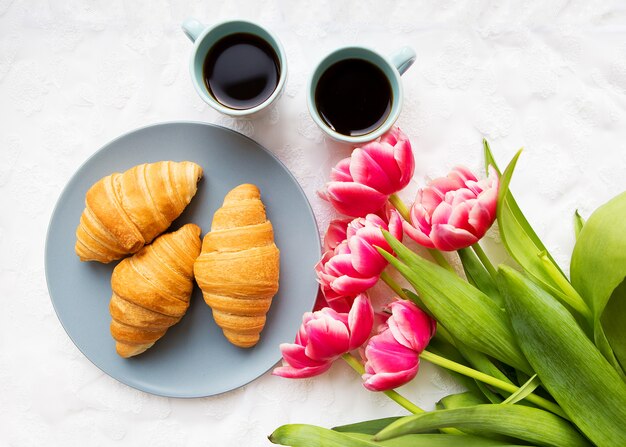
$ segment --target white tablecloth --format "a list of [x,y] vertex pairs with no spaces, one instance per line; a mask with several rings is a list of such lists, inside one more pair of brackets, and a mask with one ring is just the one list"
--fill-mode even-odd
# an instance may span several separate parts
[[[399,124],[412,140],[417,164],[414,181],[402,195],[408,201],[426,178],[441,175],[460,162],[478,170],[482,163],[481,138],[487,136],[501,165],[521,146],[525,147],[512,187],[525,213],[558,261],[566,270],[573,242],[572,215],[577,207],[584,216],[626,187],[626,9],[623,2],[576,0],[505,2],[476,0],[463,2],[443,1],[222,1],[0,0],[0,439],[1,446],[267,446],[266,436],[281,424],[301,422],[328,426],[403,413],[383,395],[367,392],[351,369],[339,361],[328,374],[308,380],[290,381],[267,374],[243,388],[217,397],[189,400],[168,399],[145,394],[118,383],[93,366],[71,343],[54,313],[45,284],[43,258],[46,228],[55,202],[68,179],[85,159],[115,136],[146,124],[174,120],[196,120],[222,124],[252,137],[275,153],[293,172],[306,192],[323,230],[332,216],[329,206],[316,196],[335,162],[349,153],[349,148],[326,140],[307,114],[305,96],[307,74],[321,57],[338,46],[353,44],[369,46],[388,54],[402,45],[412,45],[417,53],[417,63],[404,75],[405,101]],[[198,98],[189,82],[188,61],[191,45],[178,26],[189,15],[208,23],[233,18],[255,19],[276,32],[286,48],[290,73],[284,96],[268,116],[252,120],[234,120],[217,114]],[[401,391],[427,409],[448,392],[460,389],[449,376],[424,363],[417,379]],[[502,251],[492,230],[486,243],[496,257]]]

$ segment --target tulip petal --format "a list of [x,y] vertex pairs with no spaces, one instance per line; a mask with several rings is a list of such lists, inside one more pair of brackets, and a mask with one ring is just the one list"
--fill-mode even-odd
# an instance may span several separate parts
[[354,269],[364,276],[378,276],[386,266],[387,262],[370,243],[363,238],[355,236],[348,241],[350,247],[352,263]]
[[378,228],[387,226],[387,221],[380,216],[381,215],[373,214],[368,214],[365,218],[365,226]]
[[399,213],[395,210],[391,210],[388,214],[388,222],[387,229],[394,237],[400,241],[402,241],[403,235],[403,231],[402,229],[403,225],[403,221]]
[[390,308],[392,312],[392,316],[387,321],[388,326],[394,338],[402,345],[419,353],[425,349],[433,335],[432,328],[432,323],[433,319],[424,312],[412,302],[404,300],[400,300],[391,303]]
[[428,187],[421,190],[416,198],[416,203],[420,204],[428,215],[432,215],[432,214],[438,206],[445,198],[445,192],[454,188],[450,187],[443,192],[435,188]]
[[473,207],[472,207],[468,216],[468,223],[472,228],[471,232],[478,238],[482,238],[493,222],[490,215],[488,210],[477,200]]
[[336,293],[344,295],[351,295],[353,296],[363,292],[372,287],[378,282],[379,277],[375,276],[363,278],[357,278],[346,276],[340,276],[331,283],[331,287]]
[[400,344],[393,336],[390,330],[386,330],[381,333],[371,338],[367,345],[365,352],[366,361],[364,379],[366,388],[377,391],[390,389],[404,384],[410,380],[416,375],[419,365],[419,360],[418,353]]
[[325,362],[314,360],[306,356],[305,351],[305,347],[297,344],[282,343],[280,346],[280,350],[284,360],[288,365],[298,369],[309,367],[317,367],[323,365]]
[[324,308],[317,314],[317,318],[327,318],[338,321],[342,323],[347,327],[348,323],[348,314],[339,312],[331,308]]
[[398,141],[407,140],[409,139],[404,132],[398,127],[394,126],[387,132],[380,137],[380,142],[389,144],[395,146]]
[[448,175],[448,177],[463,184],[464,185],[468,181],[476,181],[477,179],[475,175],[465,166],[460,165],[453,168],[452,170]]
[[374,313],[373,308],[369,299],[366,294],[361,294],[356,297],[348,316],[348,326],[350,334],[349,350],[353,350],[361,346],[367,339],[371,333],[374,321]]
[[324,251],[330,251],[335,249],[342,241],[346,239],[346,234],[347,226],[350,220],[346,219],[335,219],[330,222],[324,238]]
[[[393,149],[387,145],[388,155],[380,144],[376,142],[371,142],[363,148],[358,148],[354,150],[351,157],[350,172],[354,181],[368,186],[382,193],[389,194],[395,192],[394,188],[395,184],[394,179],[399,177],[399,170],[397,165],[392,167],[391,172],[389,172],[390,168],[387,164],[385,158],[395,165],[395,161],[392,155]],[[376,149],[383,149],[377,151]]]
[[302,319],[302,323],[297,334],[295,338],[295,343],[299,345],[304,346],[308,343],[308,336],[305,329],[307,322],[315,318],[314,313],[310,312],[304,312]]
[[354,299],[353,297],[337,294],[333,292],[333,296],[329,297],[325,297],[327,302],[329,307],[330,307],[338,312],[344,313],[348,313],[350,311],[352,303]]
[[387,200],[387,195],[383,194],[376,190],[365,185],[351,182],[329,182],[327,185],[326,196],[336,210],[343,214],[356,217],[365,215],[376,212],[382,208]]
[[371,158],[376,161],[379,166],[386,172],[388,177],[391,181],[391,183],[397,183],[401,175],[401,167],[397,162],[395,155],[398,146],[389,142],[382,141],[380,142],[375,142],[369,143],[361,148],[364,152],[368,153]]
[[452,207],[449,203],[443,202],[438,205],[432,214],[431,223],[432,226],[439,224],[447,224],[452,213]]
[[466,230],[472,234],[476,234],[473,226],[469,223],[470,209],[473,203],[477,203],[475,199],[470,201],[460,203],[457,205],[452,207],[452,211],[448,219],[448,223],[453,226],[457,228]]
[[[430,213],[421,203],[416,201],[412,206],[410,212],[410,221],[413,226],[420,229],[423,233],[428,235],[430,233],[431,225],[431,217]],[[435,211],[436,207],[431,210],[431,211]]]
[[466,184],[466,188],[470,190],[475,196],[478,196],[483,190],[488,189],[488,185],[486,185],[484,181],[479,182],[473,181],[467,181]]
[[373,243],[383,243],[385,240],[380,228],[388,230],[387,226],[384,222],[381,224],[375,224],[367,222],[366,226],[362,227],[356,232],[354,236],[360,239]]
[[314,360],[322,361],[333,360],[348,350],[349,344],[349,334],[346,325],[327,316],[326,318],[319,318],[308,322],[305,327],[309,339],[305,349],[306,356]]
[[414,363],[418,353],[409,348],[404,346],[397,341],[389,329],[385,329],[380,333],[372,337],[365,348],[365,356],[367,360],[367,368],[374,371],[381,372],[386,372],[400,370],[410,368]]
[[430,238],[435,247],[439,250],[446,251],[452,251],[471,246],[478,241],[478,238],[466,230],[456,228],[448,224],[437,224],[432,227]]
[[405,234],[406,234],[413,240],[419,244],[427,248],[435,248],[435,246],[431,240],[428,235],[424,234],[420,229],[412,226],[408,222],[404,221],[403,224],[403,229]]
[[352,182],[353,179],[350,173],[350,157],[341,160],[337,164],[331,171],[330,177],[332,181],[345,182]]
[[331,367],[332,363],[331,361],[320,366],[314,367],[307,367],[298,369],[290,366],[283,366],[275,368],[272,373],[274,375],[286,378],[307,378],[319,375],[323,373]]
[[456,190],[465,186],[464,180],[449,173],[447,177],[441,177],[431,180],[426,189],[431,190],[435,194],[441,195],[443,197],[447,192]]
[[332,256],[324,266],[324,272],[329,275],[334,276],[335,278],[346,275],[353,277],[357,277],[361,276],[354,268],[352,262],[352,257],[350,253],[344,254],[339,254]]
[[394,157],[398,166],[401,168],[401,176],[398,183],[401,189],[407,186],[413,176],[415,167],[415,162],[411,145],[409,140],[404,140],[397,143],[394,148]]
[[490,216],[490,220],[495,220],[496,216],[496,212],[498,192],[498,187],[494,188],[490,188],[485,190],[480,194],[479,194],[477,199],[480,204],[486,208]]
[[461,188],[454,191],[449,191],[446,195],[445,201],[450,204],[454,207],[459,205],[464,202],[471,200],[475,200],[477,196],[474,192],[467,188]]
[[411,381],[416,376],[419,369],[419,359],[414,367],[407,370],[390,373],[364,374],[362,377],[364,381],[363,386],[370,391],[387,391],[401,386]]

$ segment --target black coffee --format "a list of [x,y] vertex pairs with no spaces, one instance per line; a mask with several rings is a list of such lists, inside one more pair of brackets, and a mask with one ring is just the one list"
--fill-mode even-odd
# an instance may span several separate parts
[[327,125],[337,132],[349,136],[356,136],[368,134],[380,126],[386,119],[390,112],[392,101],[392,91],[389,81],[381,69],[366,60],[353,58],[340,61],[332,65],[323,73],[318,82],[315,92],[315,104],[320,115]]
[[262,103],[269,98],[277,87],[280,75],[280,65],[277,54],[267,42],[254,35],[246,33],[238,33],[226,36],[214,44],[204,61],[203,72],[205,83],[211,95],[221,104],[232,109],[247,109],[252,108]]

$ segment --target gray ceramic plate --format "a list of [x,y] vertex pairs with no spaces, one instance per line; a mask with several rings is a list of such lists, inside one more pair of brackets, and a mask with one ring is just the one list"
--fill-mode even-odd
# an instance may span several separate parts
[[[289,171],[271,154],[256,142],[228,129],[201,123],[176,122],[155,125],[135,130],[109,143],[83,164],[61,194],[49,224],[45,254],[45,267],[49,293],[60,321],[75,345],[100,369],[125,384],[150,393],[173,397],[202,397],[229,391],[253,380],[272,368],[280,358],[279,343],[293,341],[303,313],[313,307],[317,289],[313,268],[320,255],[319,237],[313,213],[303,192]],[[274,298],[260,342],[251,349],[239,349],[227,342],[216,325],[199,289],[195,288],[189,310],[180,323],[170,328],[164,337],[145,353],[128,360],[117,356],[109,330],[110,317],[108,306],[111,293],[110,278],[115,263],[80,262],[74,251],[75,231],[84,206],[85,193],[95,181],[113,172],[121,172],[137,164],[159,160],[194,161],[203,167],[204,173],[196,195],[182,215],[171,225],[173,230],[190,221],[198,224],[205,234],[209,229],[214,211],[221,206],[224,195],[240,183],[254,183],[260,188],[267,213],[275,228],[275,241],[281,252],[279,292]]]

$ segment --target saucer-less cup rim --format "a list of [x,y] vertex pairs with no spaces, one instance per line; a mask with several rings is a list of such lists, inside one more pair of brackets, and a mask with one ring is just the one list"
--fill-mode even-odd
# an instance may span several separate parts
[[[390,129],[398,119],[402,107],[403,97],[403,88],[400,75],[411,66],[415,59],[415,52],[410,47],[403,47],[391,56],[391,58],[387,58],[371,48],[359,46],[347,46],[339,48],[322,58],[309,78],[307,89],[307,104],[311,116],[318,126],[334,140],[353,144],[367,142],[374,140],[382,135]],[[332,129],[323,119],[320,115],[315,104],[315,91],[321,75],[333,64],[345,59],[362,59],[372,63],[381,69],[390,82],[392,91],[392,103],[390,112],[383,124],[371,132],[363,135],[353,136],[342,134]]]
[[[285,53],[281,43],[273,32],[256,23],[243,20],[230,20],[207,26],[195,19],[186,19],[182,25],[183,31],[194,44],[192,56],[189,64],[190,74],[196,91],[204,101],[219,112],[231,116],[246,116],[254,114],[270,106],[281,94],[285,84],[287,75],[287,66]],[[272,94],[262,103],[248,109],[236,109],[228,107],[220,103],[210,94],[204,81],[203,70],[204,62],[210,48],[223,37],[238,33],[249,33],[259,37],[271,45],[277,56],[280,66],[278,83]]]

